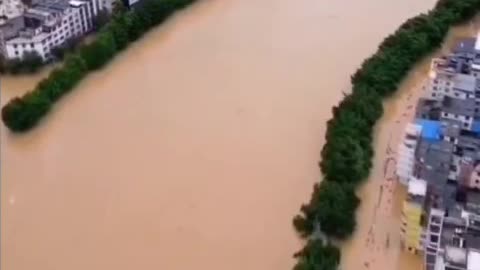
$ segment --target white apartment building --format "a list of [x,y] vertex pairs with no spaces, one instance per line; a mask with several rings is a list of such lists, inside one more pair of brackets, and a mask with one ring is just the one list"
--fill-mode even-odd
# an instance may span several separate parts
[[93,20],[100,10],[105,9],[111,12],[111,0],[43,0],[36,3],[21,16],[13,19],[0,28],[3,37],[0,41],[3,45],[2,53],[9,59],[20,58],[27,52],[36,51],[45,61],[52,57],[51,52],[53,48],[60,46],[71,38],[82,36],[89,32],[93,29]]
[[417,145],[419,139],[420,139],[422,128],[420,125],[409,123],[404,131],[406,132],[403,140],[399,146],[398,151],[398,159],[396,171],[400,181],[403,185],[407,185],[409,180],[413,173],[415,160],[415,152]]
[[446,96],[454,98],[463,99],[475,98],[475,92],[477,83],[477,79],[475,76],[471,75],[455,73],[451,73],[447,68],[446,70],[438,71],[432,73],[430,79],[429,83],[427,85],[427,98],[438,100],[442,100]]

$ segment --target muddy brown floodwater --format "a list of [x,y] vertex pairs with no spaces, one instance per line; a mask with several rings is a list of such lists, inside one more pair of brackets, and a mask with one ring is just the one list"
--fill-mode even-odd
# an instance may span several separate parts
[[[435,0],[335,0],[267,0],[257,1],[235,0],[205,0],[177,16],[161,28],[156,29],[117,58],[106,69],[91,76],[60,102],[40,126],[26,135],[13,136],[2,125],[1,138],[2,175],[1,198],[2,212],[1,265],[4,270],[67,270],[143,269],[188,270],[192,269],[265,270],[291,269],[294,262],[292,255],[301,245],[291,226],[291,219],[312,191],[312,184],[320,178],[317,163],[331,109],[349,88],[349,77],[363,59],[372,53],[380,41],[404,20],[433,6]],[[2,103],[33,86],[40,76],[21,78],[2,77]]]

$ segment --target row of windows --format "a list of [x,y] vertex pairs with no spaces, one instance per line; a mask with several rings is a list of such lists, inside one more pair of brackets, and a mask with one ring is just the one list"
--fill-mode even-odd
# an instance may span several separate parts
[[[456,119],[457,119],[461,116],[460,115],[447,113],[448,112],[443,112],[443,116],[445,117],[449,117],[450,115],[454,117]],[[469,116],[464,116],[465,118],[465,120],[469,120],[472,118]],[[467,123],[464,124],[468,125]]]
[[[31,48],[34,48],[34,43],[26,44],[25,42],[23,45],[22,43],[22,48],[26,48],[29,44]],[[18,47],[18,44],[13,44],[13,47],[16,48]]]
[[[438,79],[434,79],[434,83],[436,86],[439,82],[439,80]],[[450,86],[451,84],[450,80],[449,82],[448,80],[446,83],[447,86]]]

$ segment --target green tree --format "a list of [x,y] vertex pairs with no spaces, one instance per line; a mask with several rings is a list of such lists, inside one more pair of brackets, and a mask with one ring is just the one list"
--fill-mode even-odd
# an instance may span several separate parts
[[296,270],[336,270],[339,264],[340,260],[340,253],[339,249],[331,245],[324,245],[321,240],[309,240],[306,245],[301,251],[297,252],[294,256],[298,260],[296,264],[293,269]]

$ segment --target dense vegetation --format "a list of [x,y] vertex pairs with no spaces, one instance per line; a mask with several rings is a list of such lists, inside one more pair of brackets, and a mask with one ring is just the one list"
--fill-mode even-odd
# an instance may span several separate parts
[[[337,267],[338,260],[332,260],[331,256],[322,245],[312,241],[317,238],[318,233],[340,240],[348,237],[355,231],[355,211],[360,202],[353,191],[368,175],[372,166],[373,149],[372,144],[372,137],[374,125],[383,113],[382,100],[395,92],[399,84],[415,64],[440,46],[451,26],[472,19],[480,9],[480,0],[440,0],[428,14],[421,14],[406,21],[392,34],[385,38],[374,55],[364,61],[361,66],[351,78],[352,92],[343,99],[338,106],[333,108],[333,118],[328,121],[325,144],[322,150],[320,166],[324,180],[315,186],[311,200],[301,207],[301,213],[294,218],[293,223],[300,235],[309,240],[300,254],[307,254],[300,257],[295,270],[316,270],[333,269]],[[329,246],[328,249],[337,249]]]
[[21,58],[17,58],[9,60],[6,59],[2,56],[0,56],[0,73],[23,74],[28,74],[33,73],[39,70],[43,65],[43,60],[39,54],[35,50],[30,52],[25,52]]
[[106,64],[119,52],[124,49],[132,42],[140,38],[146,31],[162,22],[176,11],[185,7],[196,0],[147,0],[140,8],[133,10],[116,13],[109,23],[102,27],[93,43],[83,45],[67,56],[63,66],[54,70],[48,77],[40,82],[34,90],[21,97],[14,98],[2,108],[2,120],[9,129],[15,132],[24,132],[34,127],[42,117],[48,113],[52,105],[64,95],[74,88],[76,84],[90,72],[100,69]]

